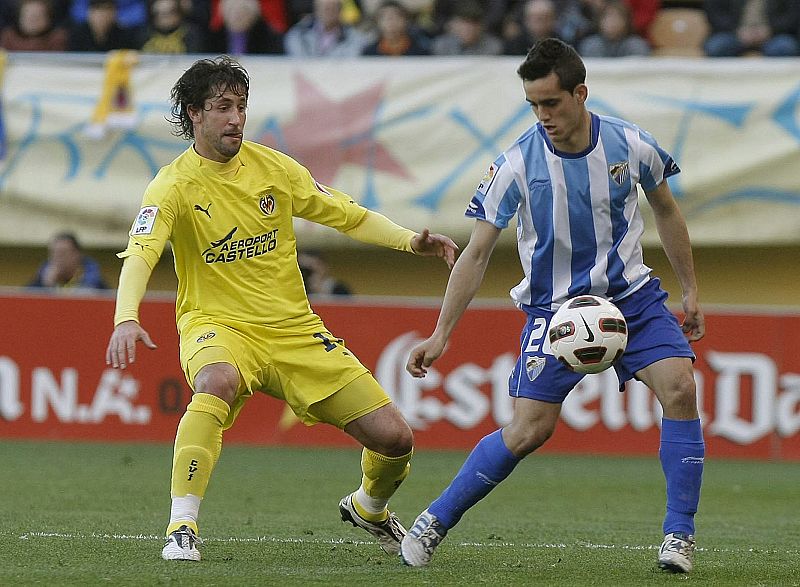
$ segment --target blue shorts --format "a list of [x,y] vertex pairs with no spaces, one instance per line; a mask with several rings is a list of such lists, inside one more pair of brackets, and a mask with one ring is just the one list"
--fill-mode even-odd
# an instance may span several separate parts
[[[660,287],[660,280],[654,277],[634,293],[616,303],[626,319],[628,327],[628,341],[625,353],[614,365],[622,390],[625,382],[635,377],[636,372],[662,359],[673,357],[685,357],[694,360],[695,356],[676,318],[665,305],[667,294]],[[554,312],[526,306],[522,309],[527,313],[527,320],[520,339],[520,356],[509,379],[509,394],[513,397],[524,397],[552,403],[561,403],[584,375],[572,371],[552,355],[546,334]]]

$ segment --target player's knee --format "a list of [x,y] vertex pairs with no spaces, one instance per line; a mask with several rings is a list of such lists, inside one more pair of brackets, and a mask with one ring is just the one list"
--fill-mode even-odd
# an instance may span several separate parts
[[513,424],[505,428],[503,438],[509,450],[516,456],[521,458],[533,452],[545,443],[552,435],[554,430],[554,426],[545,425],[529,426],[528,427],[516,426]]
[[410,427],[405,421],[401,419],[394,424],[393,429],[393,433],[386,439],[383,454],[390,457],[397,457],[405,455],[413,450],[413,433]]
[[202,368],[196,376],[194,382],[195,392],[210,394],[219,397],[230,405],[235,400],[239,385],[239,375],[237,370],[233,366],[223,363],[216,363]]
[[665,416],[672,419],[692,419],[698,417],[696,390],[696,386],[692,372],[688,370],[677,375],[671,383],[668,393],[664,394],[664,403],[663,408]]

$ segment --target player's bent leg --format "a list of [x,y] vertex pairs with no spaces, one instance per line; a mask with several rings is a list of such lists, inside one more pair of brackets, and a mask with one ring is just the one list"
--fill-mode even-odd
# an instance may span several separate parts
[[362,481],[358,490],[340,499],[339,508],[342,520],[366,531],[374,537],[385,552],[394,555],[399,554],[399,545],[406,531],[395,514],[388,509],[388,501],[408,475],[413,451],[413,435],[409,426],[372,375],[364,374],[332,396],[312,406],[314,415],[321,420],[336,423],[347,433],[363,445],[361,464],[362,468]]
[[511,473],[520,460],[546,441],[554,430],[560,411],[560,404],[518,397],[514,407],[514,415],[509,426],[485,436],[475,447],[452,482],[436,500],[418,516],[401,544],[401,557],[404,563],[410,566],[426,566],[431,560],[435,550],[451,528],[457,524],[466,511],[486,496]]

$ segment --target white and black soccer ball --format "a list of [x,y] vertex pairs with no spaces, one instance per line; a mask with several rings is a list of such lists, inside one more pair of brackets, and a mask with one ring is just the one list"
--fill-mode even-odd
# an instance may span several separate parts
[[624,352],[627,344],[627,324],[621,311],[610,301],[593,295],[581,295],[566,301],[553,316],[548,333],[550,346],[555,357],[564,363],[573,371],[584,374],[598,373],[610,367]]

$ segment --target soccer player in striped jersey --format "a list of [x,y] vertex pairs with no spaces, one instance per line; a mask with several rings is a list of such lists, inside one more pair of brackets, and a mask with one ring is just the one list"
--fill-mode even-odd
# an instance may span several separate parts
[[[586,68],[573,48],[556,39],[547,39],[535,44],[518,70],[526,98],[539,121],[492,163],[465,213],[476,220],[470,239],[451,274],[433,335],[412,350],[406,367],[413,376],[424,377],[427,369],[442,353],[451,333],[479,287],[498,237],[516,215],[518,250],[525,278],[511,290],[511,297],[528,318],[521,337],[520,357],[509,380],[510,395],[516,398],[511,424],[481,439],[447,489],[420,514],[400,545],[403,562],[416,567],[428,564],[437,545],[468,510],[508,476],[519,461],[542,445],[553,434],[564,399],[581,378],[554,358],[544,337],[550,320],[560,305],[576,295],[593,294],[612,300],[626,316],[629,332],[627,350],[614,366],[621,384],[634,377],[651,387],[663,407],[660,458],[666,481],[667,503],[658,566],[676,572],[690,572],[694,547],[694,517],[699,499],[704,457],[704,442],[698,410],[692,364],[694,355],[688,342],[702,338],[704,327],[687,228],[666,180],[680,169],[649,133],[623,120],[591,113],[587,108]],[[664,249],[680,283],[685,317],[681,325],[664,304],[667,296],[643,260],[640,241],[644,228],[638,205],[637,185],[641,186],[654,213],[656,226]]]
[[258,390],[285,401],[306,425],[322,422],[337,426],[362,444],[362,485],[339,502],[341,519],[372,533],[386,552],[396,555],[405,530],[386,504],[409,472],[413,443],[411,428],[374,378],[339,338],[329,332],[309,304],[298,264],[293,216],[327,225],[358,240],[421,255],[441,257],[452,267],[457,246],[446,236],[408,230],[357,204],[349,195],[316,183],[307,169],[283,153],[243,139],[249,89],[248,73],[232,59],[198,60],[181,77],[171,91],[176,132],[195,143],[157,174],[145,192],[141,209],[132,226],[119,281],[114,329],[106,353],[106,363],[121,369],[134,361],[137,341],[156,348],[149,335],[139,323],[138,309],[151,273],[167,242],[171,241],[178,284],[176,312],[180,339],[180,362],[194,394],[178,426],[174,449],[171,487],[172,505],[162,557],[168,560],[200,560],[198,520],[200,504],[221,451],[223,431],[231,426],[248,398]]

